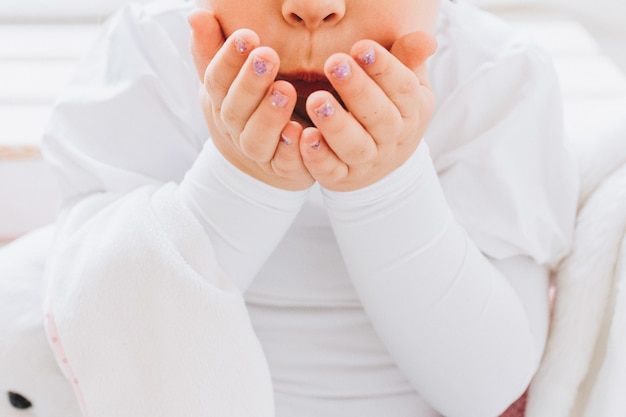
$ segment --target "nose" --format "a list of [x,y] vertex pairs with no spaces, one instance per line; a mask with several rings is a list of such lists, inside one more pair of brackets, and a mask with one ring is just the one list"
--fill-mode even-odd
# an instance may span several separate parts
[[282,13],[285,20],[292,26],[302,26],[310,30],[317,29],[323,26],[331,26],[336,24],[343,19],[345,12],[345,0],[287,0],[283,2]]

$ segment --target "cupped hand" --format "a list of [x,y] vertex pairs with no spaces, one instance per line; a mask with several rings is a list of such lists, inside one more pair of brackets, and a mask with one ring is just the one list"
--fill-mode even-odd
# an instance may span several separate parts
[[350,191],[365,187],[381,179],[403,164],[415,150],[420,142],[434,110],[434,96],[426,75],[426,59],[436,51],[436,42],[431,35],[421,32],[416,32],[400,37],[389,51],[375,42],[367,40],[356,42],[349,54],[337,53],[327,59],[325,67],[325,73],[345,105],[346,110],[330,92],[318,91],[310,95],[307,101],[307,112],[316,127],[305,128],[299,146],[305,166],[314,178],[325,188],[336,191]]
[[294,87],[286,81],[275,81],[280,62],[277,52],[268,47],[261,46],[258,36],[251,30],[241,29],[224,39],[219,23],[209,11],[197,10],[188,17],[192,29],[191,50],[199,77],[202,83],[200,90],[200,100],[204,116],[212,139],[223,156],[239,169],[257,179],[270,185],[287,190],[302,190],[311,186],[315,181],[304,164],[299,149],[299,143],[303,129],[301,125],[291,120],[297,97]]

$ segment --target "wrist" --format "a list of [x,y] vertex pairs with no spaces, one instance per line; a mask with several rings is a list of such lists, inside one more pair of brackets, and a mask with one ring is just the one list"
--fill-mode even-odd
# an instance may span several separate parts
[[304,191],[310,188],[314,184],[314,180],[309,173],[303,170],[299,172],[296,171],[288,172],[275,171],[277,167],[284,167],[284,155],[277,164],[275,157],[270,161],[260,162],[250,158],[242,153],[241,149],[230,146],[220,146],[220,143],[210,140],[211,151],[219,154],[226,164],[253,179],[270,187],[287,191]]
[[362,233],[371,234],[385,241],[395,240],[400,236],[411,236],[412,243],[418,246],[425,244],[441,233],[454,218],[444,194],[426,144],[422,143],[405,163],[387,176],[372,185],[356,191],[342,192],[323,190],[324,200],[334,229],[349,242],[362,239]]
[[224,271],[242,291],[246,289],[266,260],[280,241],[295,219],[306,199],[307,191],[288,191],[270,186],[242,172],[223,157],[209,140],[178,188],[177,195],[196,217],[213,245],[217,261]]
[[342,208],[351,209],[392,200],[397,196],[405,194],[410,187],[423,175],[425,169],[431,164],[429,150],[427,144],[422,142],[408,159],[400,166],[382,178],[371,184],[356,190],[348,191],[336,191],[327,189],[322,187],[322,191],[326,201],[328,208]]
[[208,140],[198,158],[196,165],[201,165],[208,175],[222,184],[233,193],[261,207],[288,212],[299,210],[304,202],[308,193],[309,188],[298,190],[292,190],[277,186],[258,178],[247,170],[224,155],[211,140]]

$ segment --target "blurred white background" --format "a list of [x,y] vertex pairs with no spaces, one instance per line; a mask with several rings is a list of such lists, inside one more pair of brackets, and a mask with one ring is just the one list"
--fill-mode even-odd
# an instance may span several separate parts
[[[555,13],[570,17],[582,23],[598,42],[605,53],[610,57],[626,72],[626,0],[469,0],[483,7],[496,10],[509,9],[516,9],[522,11],[539,9],[548,13]],[[130,0],[0,0],[0,22],[56,20],[74,21],[78,20],[101,21],[114,10]],[[135,0],[145,2],[150,0]]]
[[[122,5],[131,1],[129,0],[57,0],[53,1],[45,0],[0,0],[0,18],[4,21],[57,20],[100,20]],[[147,2],[147,0],[138,0],[138,2]]]
[[547,14],[563,15],[579,22],[587,29],[599,44],[604,53],[611,57],[626,73],[626,0],[469,0],[479,6],[497,11],[501,11],[505,9],[517,11],[521,13],[530,12],[543,12]]

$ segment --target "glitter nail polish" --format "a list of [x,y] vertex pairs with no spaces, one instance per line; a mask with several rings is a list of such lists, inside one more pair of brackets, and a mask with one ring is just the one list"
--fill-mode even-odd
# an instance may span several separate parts
[[243,39],[239,37],[236,37],[234,43],[236,51],[242,54],[246,52],[248,48],[248,46],[247,42]]
[[376,59],[375,54],[373,48],[369,48],[360,54],[359,53],[358,58],[359,62],[364,65],[368,65],[374,63]]
[[315,114],[320,118],[327,118],[333,115],[334,113],[334,109],[331,103],[327,100],[325,103],[314,110]]
[[348,62],[346,61],[336,66],[331,69],[331,73],[337,78],[340,79],[344,79],[350,76],[351,74],[351,68]]
[[271,93],[270,97],[270,101],[271,103],[274,107],[283,108],[287,105],[288,101],[288,97],[284,95],[277,90],[273,90]]
[[255,56],[253,59],[253,67],[256,74],[260,76],[264,74],[268,71],[273,67],[272,64],[269,63]]

